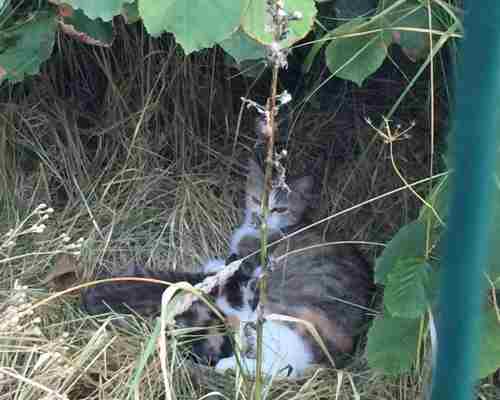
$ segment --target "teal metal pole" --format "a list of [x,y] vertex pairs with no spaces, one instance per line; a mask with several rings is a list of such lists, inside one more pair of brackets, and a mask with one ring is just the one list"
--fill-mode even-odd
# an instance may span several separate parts
[[489,224],[492,215],[493,195],[493,174],[498,143],[496,139],[500,134],[499,120],[500,110],[500,0],[495,0],[465,1],[465,36],[461,50],[456,78],[455,104],[451,142],[454,170],[449,219],[443,262],[438,331],[438,355],[432,390],[432,400],[471,400],[474,379],[477,371],[478,341],[481,320],[481,308],[484,298],[482,290],[487,257]]

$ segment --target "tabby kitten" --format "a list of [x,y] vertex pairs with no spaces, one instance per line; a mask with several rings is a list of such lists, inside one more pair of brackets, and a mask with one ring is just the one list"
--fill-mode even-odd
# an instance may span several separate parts
[[[308,230],[284,241],[272,248],[266,303],[261,306],[264,315],[281,314],[297,318],[313,325],[321,336],[337,366],[341,366],[353,350],[356,338],[363,330],[365,323],[365,309],[369,306],[373,285],[370,267],[352,246],[342,245],[319,246],[324,240],[315,230]],[[282,374],[299,377],[310,365],[326,362],[325,354],[303,324],[268,320],[263,326],[263,371],[269,375]],[[178,324],[200,329],[206,336],[194,344],[192,350],[199,360],[222,370],[242,366],[251,374],[255,374],[256,360],[250,353],[236,358],[229,337],[222,334],[224,329],[210,308],[202,302],[197,302],[188,311],[177,318]],[[214,303],[226,318],[226,325],[239,326],[241,322],[256,322],[259,296],[257,281],[260,269],[257,258],[248,260],[233,277],[210,293]],[[163,286],[139,283],[119,283],[95,286],[84,293],[83,302],[86,310],[93,314],[105,311],[107,305],[114,308],[124,304],[142,315],[159,315]],[[311,178],[302,178],[289,183],[290,192],[283,188],[274,189],[270,197],[269,242],[300,226],[312,185]],[[252,162],[247,179],[245,221],[233,234],[231,242],[232,257],[243,257],[259,249],[260,231],[255,221],[260,212],[259,202],[264,188],[263,172]],[[221,260],[212,260],[205,265],[205,273],[191,274],[172,272],[152,272],[136,267],[126,273],[130,276],[147,276],[172,282],[185,281],[195,284],[212,272],[225,267]]]

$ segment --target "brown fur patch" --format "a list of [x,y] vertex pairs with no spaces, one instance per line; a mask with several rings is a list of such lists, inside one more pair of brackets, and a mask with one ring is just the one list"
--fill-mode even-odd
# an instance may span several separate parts
[[[340,352],[349,353],[353,350],[354,342],[353,338],[345,333],[340,326],[335,320],[328,319],[320,312],[309,309],[304,309],[297,313],[297,318],[307,321],[314,325],[314,326],[322,338],[323,339],[335,344],[335,346]],[[311,336],[307,328],[303,325],[297,326],[297,329],[303,337],[309,337]]]
[[230,327],[235,330],[238,330],[240,327],[240,319],[235,315],[228,315],[226,319],[226,324]]

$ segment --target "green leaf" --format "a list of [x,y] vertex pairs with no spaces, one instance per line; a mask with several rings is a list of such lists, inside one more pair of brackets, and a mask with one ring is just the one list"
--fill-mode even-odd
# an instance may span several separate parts
[[241,74],[248,77],[256,79],[260,78],[267,68],[267,64],[261,60],[243,60],[242,62],[238,63],[231,57],[228,55],[226,61],[225,59],[225,64],[228,66],[239,69]]
[[54,3],[59,4],[66,4],[70,6],[74,9],[81,9],[89,18],[93,19],[100,18],[104,21],[111,21],[114,16],[121,14],[124,4],[134,2],[134,0],[55,0]]
[[[403,30],[393,31],[393,35],[394,41],[400,45],[407,56],[414,61],[428,56],[430,50],[429,45],[429,33],[424,31],[430,29],[427,6],[417,0],[408,0],[385,15],[390,22],[391,27],[407,28]],[[437,17],[437,10],[432,9],[431,23],[433,30],[445,30]],[[385,0],[379,3],[379,10],[382,11],[395,4],[397,0]]]
[[27,21],[14,28],[10,27],[7,40],[2,40],[2,50],[0,53],[0,83],[4,80],[9,80],[15,82],[23,80],[26,75],[33,75],[38,73],[40,68],[41,63],[48,59],[52,53],[55,37],[57,22],[53,13],[49,12],[38,12]]
[[266,55],[266,50],[264,46],[256,41],[240,30],[238,30],[232,34],[229,38],[220,42],[220,46],[239,63],[249,60],[254,60],[263,59]]
[[381,371],[390,375],[397,375],[408,371],[411,367],[416,357],[418,341],[418,335],[420,319],[400,319],[386,315],[375,320],[368,334],[367,351],[368,362],[370,367]]
[[[447,175],[440,179],[438,183],[435,185],[426,199],[427,203],[431,205],[441,218],[441,219],[445,220],[447,216],[448,210],[449,197],[450,189],[450,177]],[[422,205],[420,210],[418,219],[422,221],[428,221],[429,219],[436,220],[435,215],[426,205]]]
[[451,191],[451,185],[450,178],[448,175],[441,178],[436,185],[435,185],[426,199],[427,203],[430,204],[435,212],[434,212],[424,204],[421,205],[418,220],[430,227],[428,231],[430,235],[430,241],[433,250],[431,254],[439,256],[442,248],[442,244],[443,234],[445,227],[438,219],[435,213],[437,213],[441,220],[445,223],[448,215],[449,207],[449,195]]
[[373,11],[377,4],[377,0],[335,0],[335,8],[337,11],[337,18],[344,20],[355,18],[364,15],[366,15]]
[[420,221],[416,220],[402,227],[387,245],[379,258],[377,258],[375,268],[375,282],[381,284],[385,284],[387,276],[396,266],[400,260],[411,259],[420,259],[421,262],[425,261],[426,241],[426,225]]
[[129,3],[124,4],[122,10],[121,14],[127,24],[132,24],[138,22],[140,19],[140,15],[139,13],[137,1],[133,1],[135,2],[129,4]]
[[186,54],[205,48],[209,48],[229,37],[240,26],[241,15],[247,4],[248,0],[215,0],[211,1],[203,0],[165,0],[161,2],[157,0],[140,0],[139,5],[139,12],[148,31],[152,36],[157,36],[166,31],[174,34],[178,43],[182,46]]
[[113,39],[113,26],[111,22],[104,22],[101,18],[91,19],[86,16],[82,10],[75,10],[72,15],[63,18],[63,29],[65,33],[75,37],[82,42],[93,45],[110,46]]
[[309,73],[315,60],[323,46],[325,46],[328,42],[324,39],[328,38],[328,34],[324,35],[320,36],[322,37],[317,37],[316,42],[309,50],[303,64],[302,69],[304,73]]
[[[242,25],[243,29],[248,35],[264,45],[270,45],[273,41],[272,35],[266,27],[269,20],[267,14],[267,1],[263,0],[249,0],[248,7],[243,14]],[[290,22],[289,33],[283,47],[288,47],[299,40],[305,37],[312,28],[317,11],[314,0],[285,0],[285,10],[291,15],[295,12],[299,12],[302,16],[302,19]]]
[[395,317],[408,318],[416,318],[425,313],[428,302],[426,294],[426,286],[429,281],[430,265],[418,259],[412,258],[409,259],[399,260],[394,268],[388,273],[386,286],[384,292],[384,304],[389,312]]
[[492,308],[485,312],[481,331],[480,350],[480,355],[478,377],[483,378],[493,373],[500,368],[500,323],[495,309]]
[[329,35],[332,39],[331,43],[327,46],[325,54],[327,66],[333,75],[343,79],[349,80],[361,86],[364,80],[373,73],[381,66],[387,55],[387,49],[391,42],[391,34],[383,29],[384,20],[380,18],[373,22],[368,22],[367,18],[358,18],[347,23],[332,31]]

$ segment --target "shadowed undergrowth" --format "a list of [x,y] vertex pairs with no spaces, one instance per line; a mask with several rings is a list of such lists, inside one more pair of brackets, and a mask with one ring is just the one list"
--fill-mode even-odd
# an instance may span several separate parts
[[[66,39],[59,41],[58,53],[45,68],[42,75],[14,88],[3,87],[0,120],[0,176],[1,188],[0,268],[2,315],[0,322],[0,399],[155,399],[166,391],[174,398],[201,398],[204,394],[218,392],[211,398],[249,398],[252,384],[238,377],[221,375],[189,363],[175,343],[171,343],[167,382],[161,372],[158,351],[147,341],[153,327],[135,316],[120,324],[111,323],[119,314],[92,318],[80,311],[77,292],[62,296],[30,311],[31,306],[60,288],[88,281],[98,269],[123,270],[131,263],[147,264],[152,269],[175,268],[192,270],[210,256],[225,256],[230,232],[240,219],[244,178],[244,161],[253,154],[256,139],[253,130],[254,114],[241,108],[240,97],[262,98],[262,84],[244,79],[222,63],[222,55],[215,50],[187,58],[168,40],[158,41],[124,25],[111,49],[88,48]],[[319,187],[312,217],[314,221],[372,199],[370,203],[329,220],[321,226],[337,233],[337,239],[368,242],[362,247],[371,260],[398,228],[416,215],[419,200],[407,189],[379,198],[383,194],[404,186],[391,164],[389,149],[363,120],[364,116],[380,117],[391,105],[391,96],[404,88],[399,81],[374,78],[363,90],[339,83],[328,111],[309,105],[297,118],[286,138],[291,176],[313,170]],[[346,371],[322,370],[301,381],[279,381],[268,387],[268,399],[414,399],[421,396],[428,367],[424,362],[410,374],[397,378],[385,377],[367,367],[362,343],[351,366]],[[409,139],[395,143],[395,163],[410,183],[429,176],[430,152],[427,117],[421,106],[428,92],[424,81],[414,89],[395,119],[405,124],[417,120]],[[79,260],[66,261],[69,281],[50,274],[72,242],[83,236]],[[45,229],[33,229],[8,241],[4,233],[20,224],[42,202],[55,209],[46,220],[36,213],[23,225],[28,229],[45,224]],[[489,379],[480,386],[483,398],[497,398],[498,390]],[[146,364],[141,376],[134,372],[141,362]],[[415,188],[424,195],[428,184]],[[380,97],[381,86],[389,93]],[[435,171],[440,160],[435,156]]]

